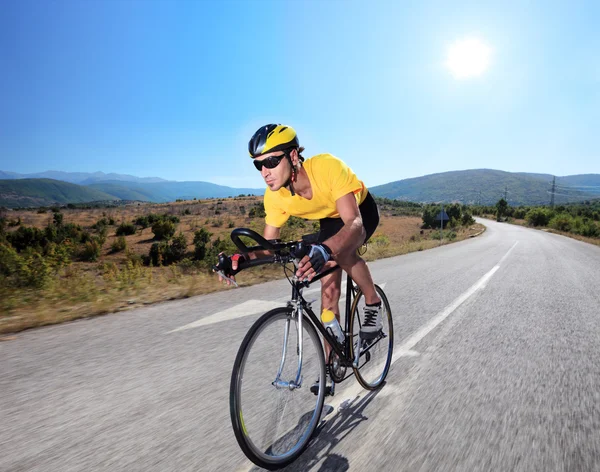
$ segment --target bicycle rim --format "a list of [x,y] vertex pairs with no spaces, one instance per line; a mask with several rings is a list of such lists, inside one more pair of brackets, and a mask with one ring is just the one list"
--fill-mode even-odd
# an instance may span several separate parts
[[[246,456],[256,464],[267,469],[276,469],[282,467],[296,459],[308,444],[319,422],[324,400],[325,364],[322,345],[316,330],[305,316],[303,323],[303,354],[301,387],[293,390],[272,385],[281,366],[286,326],[289,322],[289,328],[283,368],[280,379],[287,382],[295,380],[298,368],[298,326],[290,308],[279,308],[266,313],[250,329],[241,345],[233,369],[230,388],[230,411],[233,428],[239,444]],[[310,386],[319,379],[319,390],[316,396],[310,390]]]
[[[382,301],[382,315],[383,333],[375,341],[367,341],[361,340],[359,364],[358,368],[354,368],[355,376],[363,388],[373,390],[381,386],[387,375],[392,362],[393,346],[394,339],[392,314],[386,295],[380,287],[375,286],[377,292]],[[353,302],[351,310],[350,335],[352,339],[351,353],[353,360],[358,347],[358,336],[363,318],[363,308],[365,304],[364,294],[359,290]]]

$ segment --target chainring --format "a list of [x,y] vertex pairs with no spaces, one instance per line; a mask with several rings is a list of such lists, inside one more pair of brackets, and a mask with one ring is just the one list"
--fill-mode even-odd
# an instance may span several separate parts
[[341,364],[341,361],[339,357],[332,348],[329,357],[329,372],[331,377],[334,382],[339,383],[343,381],[346,375],[347,368]]

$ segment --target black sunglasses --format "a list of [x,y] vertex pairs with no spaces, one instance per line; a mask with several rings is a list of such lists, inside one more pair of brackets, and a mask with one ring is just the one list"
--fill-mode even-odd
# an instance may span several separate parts
[[278,166],[282,159],[287,156],[287,152],[282,155],[278,156],[271,156],[263,160],[259,161],[255,159],[253,162],[257,170],[261,171],[263,166],[268,169],[272,169]]

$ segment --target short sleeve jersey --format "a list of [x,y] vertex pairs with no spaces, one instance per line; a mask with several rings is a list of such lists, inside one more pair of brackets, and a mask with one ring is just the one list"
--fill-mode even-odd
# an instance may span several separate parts
[[276,191],[272,191],[267,187],[264,197],[264,202],[267,224],[278,228],[283,226],[290,216],[313,220],[325,218],[340,218],[335,201],[349,193],[354,193],[358,206],[363,202],[369,192],[363,183],[346,164],[339,159],[329,154],[321,154],[309,158],[303,163],[303,167],[306,171],[312,188],[312,198],[309,200],[297,195],[292,196],[289,190],[283,187]]

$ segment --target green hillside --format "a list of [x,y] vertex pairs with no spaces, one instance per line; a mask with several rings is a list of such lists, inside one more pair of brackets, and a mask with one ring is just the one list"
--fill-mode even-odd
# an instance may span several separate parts
[[[537,205],[550,203],[553,176],[544,174],[511,173],[497,170],[483,169],[455,171],[402,180],[370,188],[375,196],[419,202],[455,202],[490,205],[495,203],[506,194],[509,205]],[[556,177],[555,203],[566,203],[600,197],[600,174],[587,174],[580,176]],[[575,187],[584,183],[586,187]]]
[[177,182],[172,181],[151,183],[115,181],[108,181],[91,184],[87,187],[102,191],[117,196],[122,199],[130,199],[131,192],[134,192],[140,196],[136,199],[161,203],[173,201],[180,199],[207,198],[224,198],[230,196],[236,196],[242,194],[251,194],[260,195],[264,194],[264,189],[240,188],[234,188],[201,181]]
[[85,187],[106,193],[123,200],[152,201],[154,196],[152,192],[142,188],[138,188],[128,187],[127,185],[133,182],[104,182],[102,183],[89,184]]
[[56,180],[48,179],[18,179],[16,180],[0,180],[0,205],[8,208],[23,207],[49,206],[54,204],[81,203],[96,201],[118,200],[118,198],[98,190],[87,187]]

